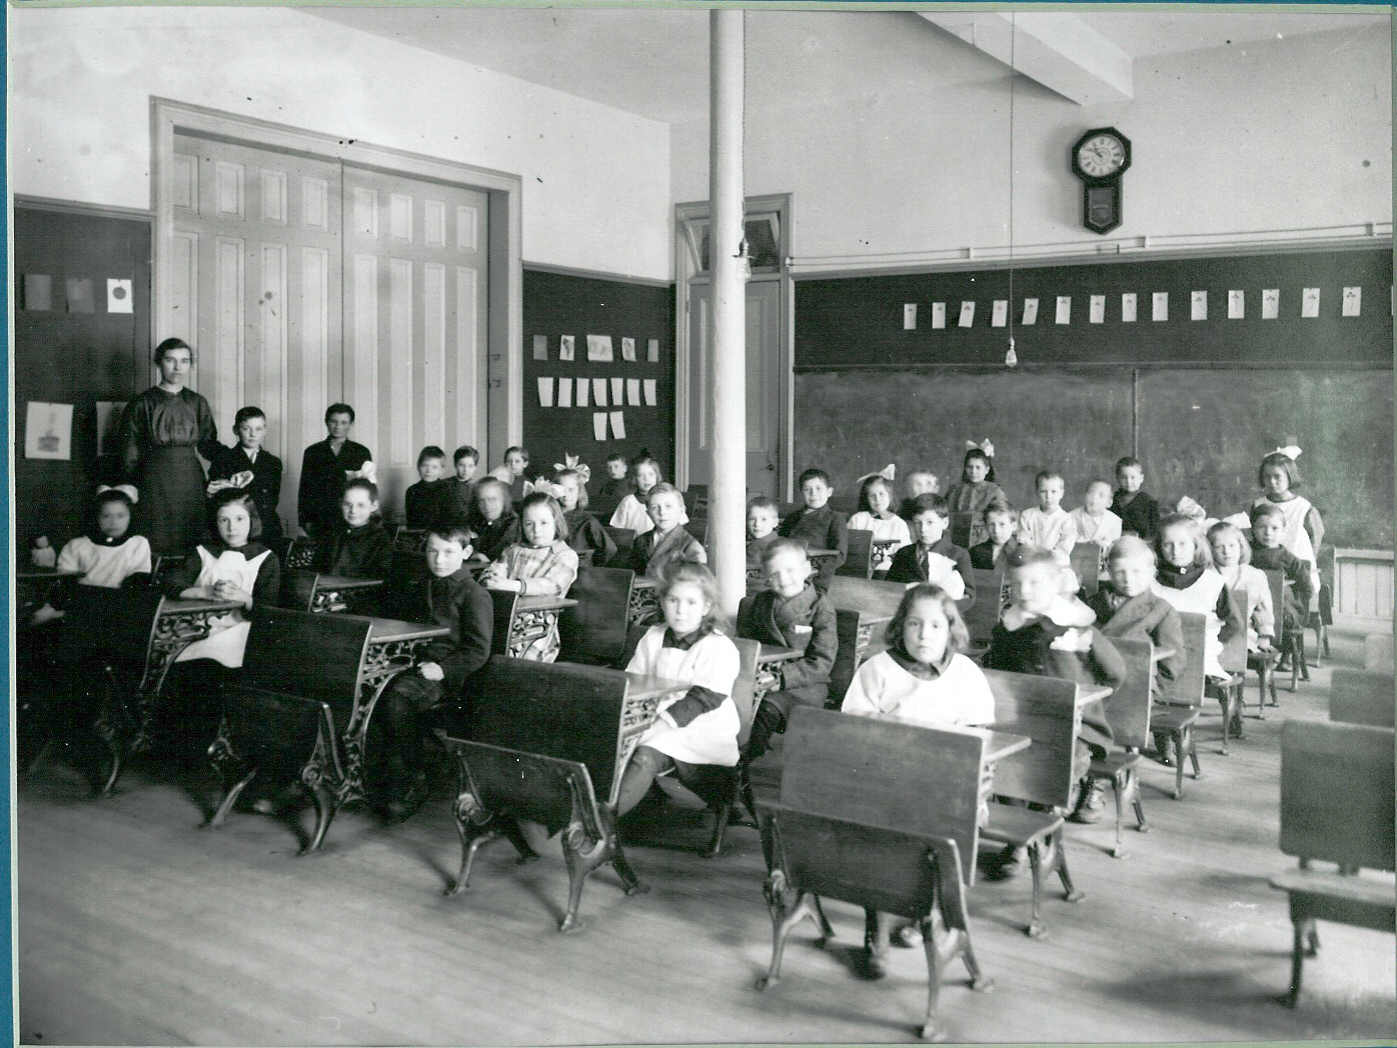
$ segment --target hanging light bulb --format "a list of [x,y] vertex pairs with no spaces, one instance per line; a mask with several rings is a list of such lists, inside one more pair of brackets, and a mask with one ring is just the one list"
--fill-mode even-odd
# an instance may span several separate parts
[[1017,366],[1018,361],[1015,349],[1015,340],[1011,336],[1008,341],[1008,348],[1006,353],[1004,362],[1007,367],[1012,368]]

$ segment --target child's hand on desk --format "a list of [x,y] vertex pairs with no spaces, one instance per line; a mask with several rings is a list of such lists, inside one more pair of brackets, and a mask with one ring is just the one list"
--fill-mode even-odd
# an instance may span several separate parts
[[428,662],[419,665],[418,671],[423,678],[431,681],[438,682],[444,679],[444,673],[440,665],[434,662]]
[[482,581],[486,588],[494,590],[518,592],[522,590],[522,583],[518,580],[512,579],[501,573],[487,570],[483,575]]
[[213,595],[215,599],[229,601],[237,601],[249,606],[252,602],[252,594],[244,590],[231,580],[219,580],[213,584]]

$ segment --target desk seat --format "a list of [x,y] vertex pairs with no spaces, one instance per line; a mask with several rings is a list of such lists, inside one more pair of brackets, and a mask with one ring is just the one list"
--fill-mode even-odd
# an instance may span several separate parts
[[1062,846],[1064,819],[1060,814],[1003,804],[991,804],[989,808],[989,821],[979,832],[982,839],[1012,847],[1026,849],[1029,858],[1033,887],[1031,920],[1026,932],[1030,937],[1041,938],[1047,934],[1040,915],[1040,906],[1043,852],[1051,849],[1048,859],[1049,872],[1056,870],[1061,881],[1067,902],[1077,902],[1084,898],[1084,894],[1074,888],[1066,862],[1065,850]]

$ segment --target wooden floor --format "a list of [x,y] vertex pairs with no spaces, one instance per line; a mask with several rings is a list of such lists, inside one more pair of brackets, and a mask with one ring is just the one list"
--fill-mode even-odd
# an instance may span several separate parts
[[[828,906],[839,937],[823,951],[805,929],[793,935],[780,985],[760,995],[751,986],[769,958],[770,926],[761,893],[762,862],[754,831],[732,830],[729,854],[710,862],[685,849],[703,842],[706,821],[673,808],[664,833],[675,847],[634,846],[631,860],[651,892],[625,899],[609,870],[594,876],[582,903],[588,929],[569,937],[554,932],[567,884],[560,857],[517,868],[508,844],[484,853],[468,893],[445,899],[440,890],[459,859],[444,792],[408,824],[389,828],[358,810],[337,817],[322,854],[299,859],[289,827],[269,817],[236,814],[221,831],[200,830],[200,808],[184,784],[136,768],[116,798],[87,800],[62,768],[49,766],[19,791],[18,929],[20,1036],[25,1043],[182,1044],[535,1044],[653,1042],[911,1041],[925,1001],[922,951],[895,951],[890,978],[871,984],[853,974],[862,916],[841,903]],[[1045,911],[1051,932],[1043,942],[1023,936],[1030,881],[979,885],[971,892],[972,928],[981,963],[998,985],[989,995],[970,992],[958,967],[941,998],[954,1041],[1121,1041],[1390,1040],[1396,1034],[1393,937],[1332,925],[1321,926],[1322,954],[1307,964],[1304,995],[1296,1012],[1272,1002],[1288,985],[1290,930],[1284,896],[1266,887],[1266,877],[1293,862],[1277,852],[1278,736],[1283,716],[1324,719],[1329,665],[1362,665],[1359,639],[1336,637],[1334,657],[1264,722],[1252,719],[1230,758],[1218,756],[1219,717],[1210,711],[1201,731],[1202,782],[1187,781],[1182,803],[1163,794],[1173,772],[1150,762],[1145,769],[1148,836],[1127,831],[1128,857],[1109,857],[1110,824],[1069,829],[1069,856],[1085,901],[1071,906],[1050,892]]]

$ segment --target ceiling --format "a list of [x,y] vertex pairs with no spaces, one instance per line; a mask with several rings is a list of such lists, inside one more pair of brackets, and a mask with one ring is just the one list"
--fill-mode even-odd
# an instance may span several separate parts
[[[347,26],[672,124],[705,118],[708,105],[708,20],[706,11],[626,8],[393,7],[312,7],[303,10]],[[749,11],[747,21],[748,105],[777,104],[799,77],[802,101],[842,104],[868,90],[868,62],[875,62],[882,85],[945,86],[999,79],[1006,67],[910,11]],[[1098,8],[1073,14],[1132,58],[1228,46],[1347,28],[1369,31],[1389,23],[1389,11],[1298,13],[1272,10],[1104,11]]]

